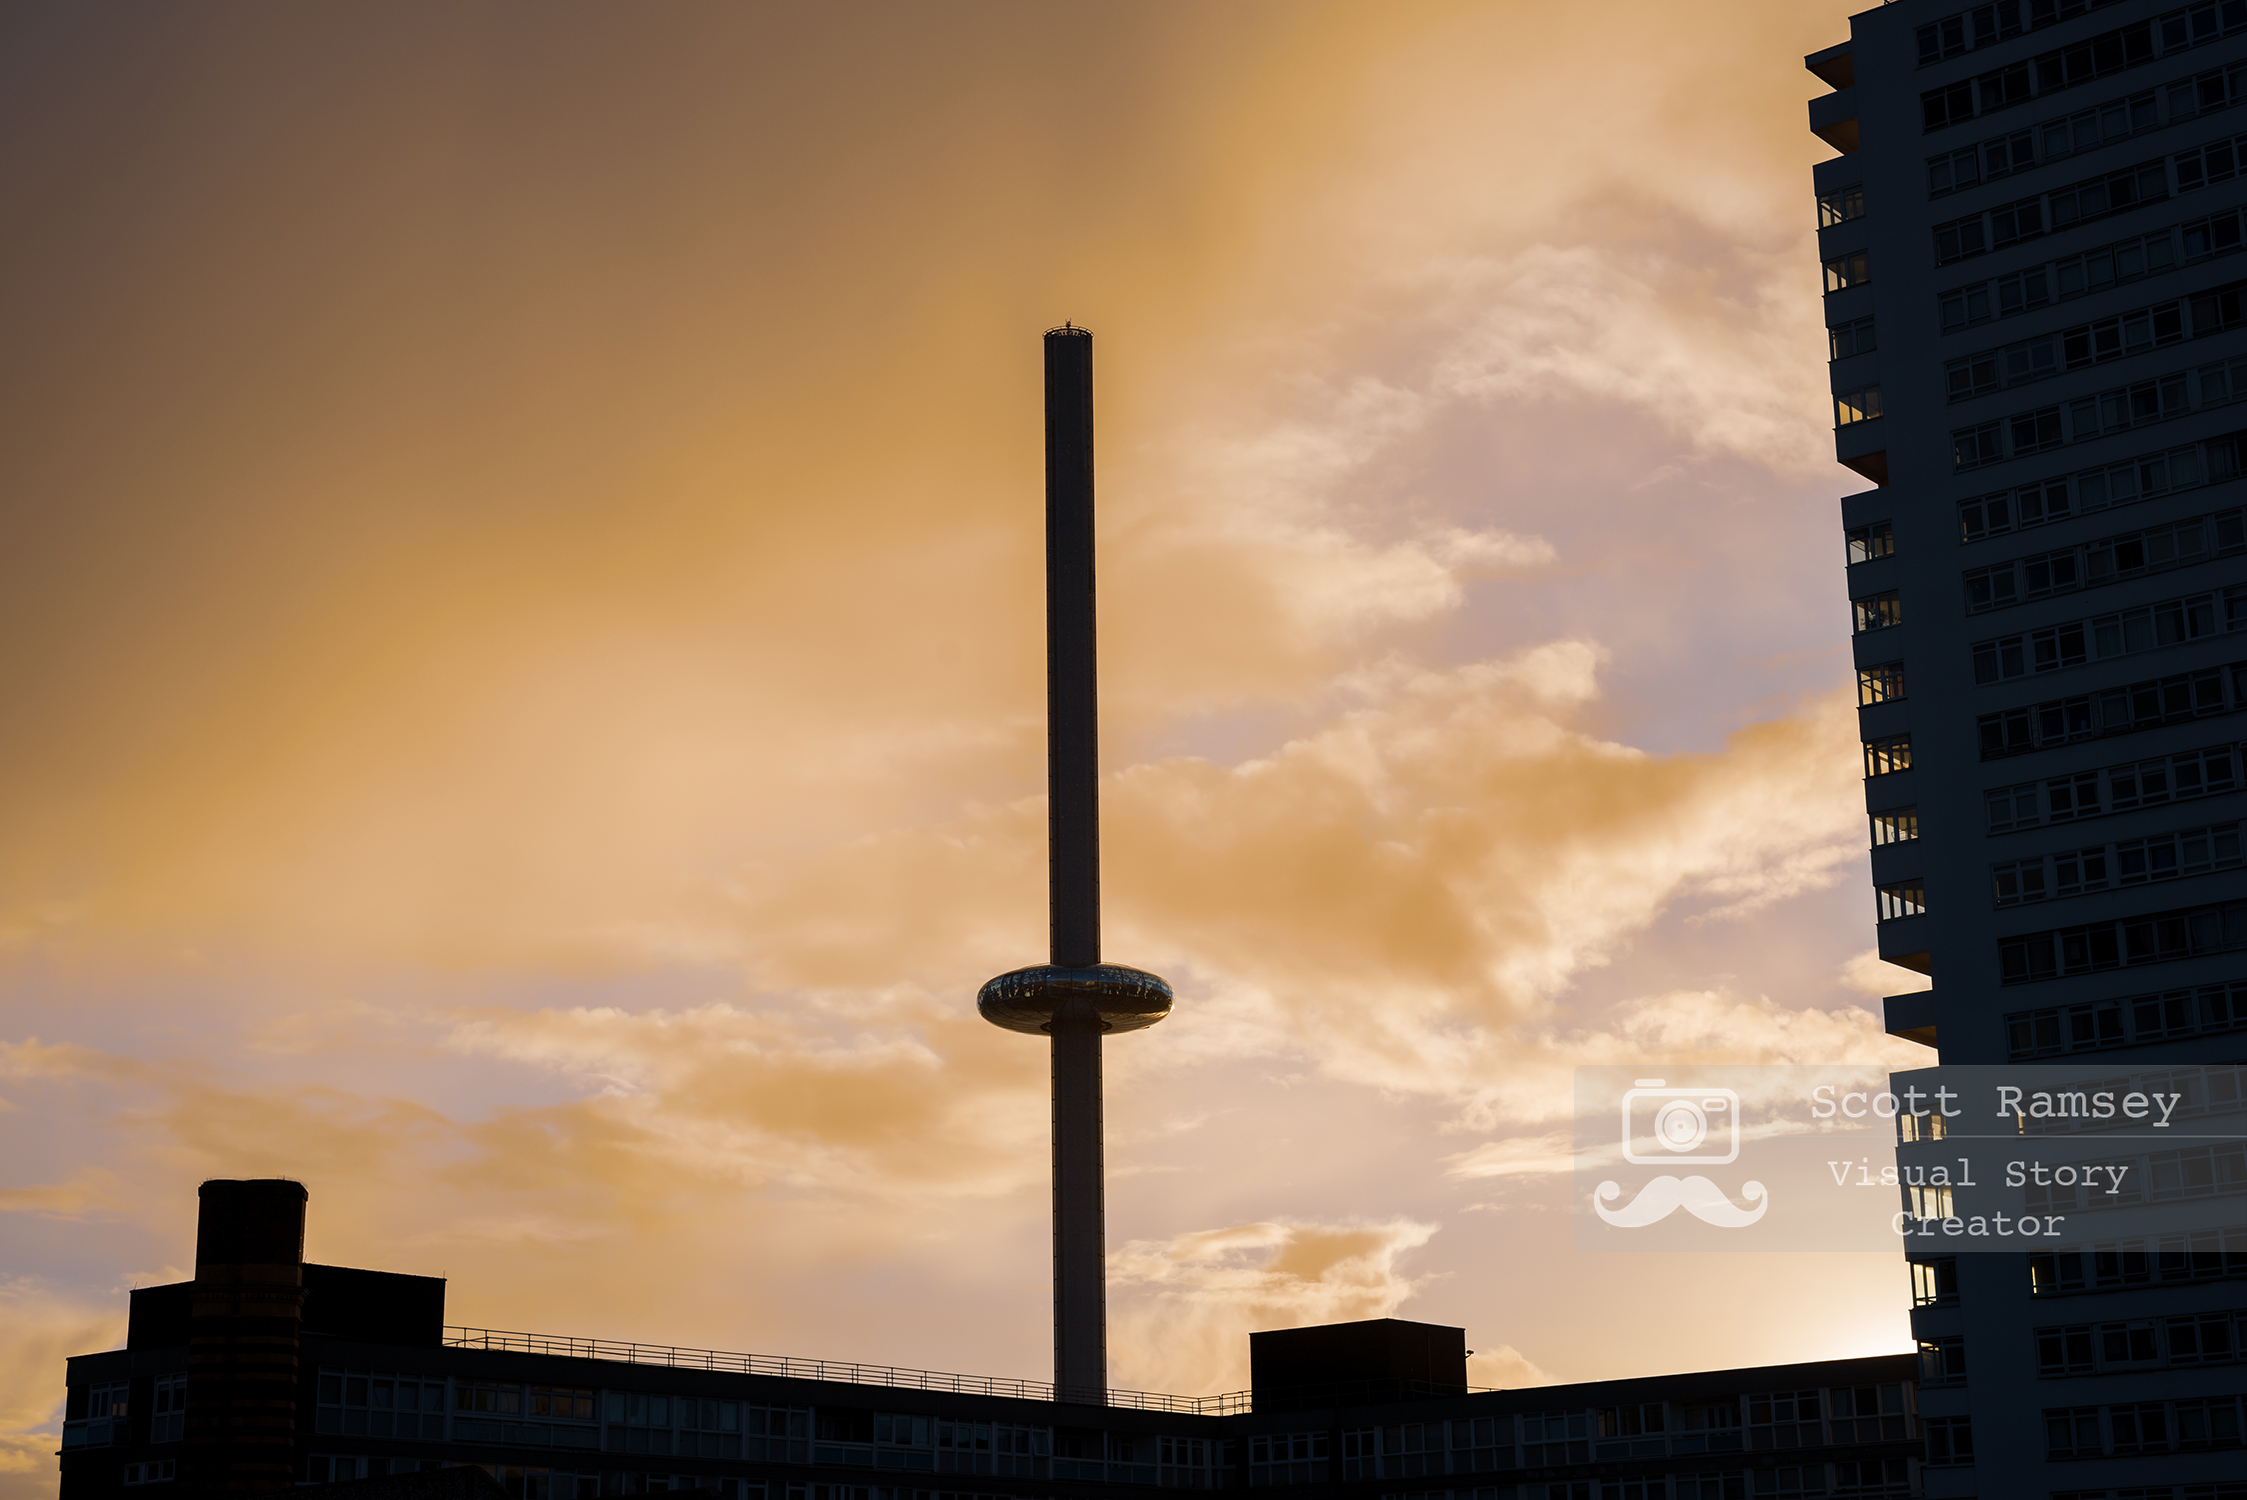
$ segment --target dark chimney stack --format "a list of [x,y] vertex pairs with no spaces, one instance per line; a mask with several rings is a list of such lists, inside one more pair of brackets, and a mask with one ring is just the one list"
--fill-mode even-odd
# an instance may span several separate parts
[[299,1346],[304,1299],[303,1245],[307,1192],[301,1184],[283,1179],[211,1180],[202,1184],[190,1326],[188,1404],[182,1479],[198,1500],[291,1486]]

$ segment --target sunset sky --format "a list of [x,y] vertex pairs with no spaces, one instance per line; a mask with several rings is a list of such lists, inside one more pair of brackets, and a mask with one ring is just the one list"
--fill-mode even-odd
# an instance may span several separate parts
[[1906,1348],[1905,1267],[1892,1255],[1590,1255],[1571,1248],[1564,1149],[1578,1063],[1932,1061],[1879,1031],[1876,996],[1922,982],[1873,959],[1836,497],[1863,484],[1830,460],[1804,53],[1847,36],[1842,4],[1256,3],[66,5],[40,0],[0,18],[0,1180],[0,1500],[52,1495],[64,1356],[122,1342],[126,1288],[186,1277],[201,1178],[285,1174],[309,1187],[311,1259],[448,1277],[451,1322],[1040,1378],[1050,1372],[1044,1047],[975,1018],[981,980],[1044,957],[1040,331],[1068,319],[1097,331],[1108,956],[1170,977],[1175,1017],[1107,1047],[1113,1381],[1190,1395],[1246,1385],[1248,1330],[1388,1314],[1466,1327],[1478,1383],[1516,1385]]

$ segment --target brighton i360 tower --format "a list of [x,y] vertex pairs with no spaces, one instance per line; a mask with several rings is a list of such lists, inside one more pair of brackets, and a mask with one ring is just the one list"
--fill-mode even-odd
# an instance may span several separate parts
[[977,1005],[984,1018],[1006,1029],[1051,1039],[1055,1399],[1104,1405],[1107,1393],[1102,1115],[1102,1038],[1107,1033],[1144,1029],[1169,1015],[1173,996],[1165,980],[1141,970],[1101,962],[1099,870],[1091,334],[1066,325],[1044,335],[1047,471],[1046,481],[1050,963],[1003,973],[982,986]]

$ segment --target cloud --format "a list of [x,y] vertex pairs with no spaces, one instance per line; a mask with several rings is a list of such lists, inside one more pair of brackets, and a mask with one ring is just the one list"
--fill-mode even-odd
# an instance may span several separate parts
[[1934,987],[1931,977],[1882,960],[1877,948],[1869,948],[1852,955],[1841,965],[1838,976],[1840,982],[1851,991],[1870,997],[1923,992]]
[[60,1448],[64,1365],[68,1355],[121,1346],[125,1319],[115,1305],[97,1306],[31,1278],[0,1279],[0,1327],[8,1331],[0,1340],[0,1500],[28,1500],[53,1494],[56,1480],[55,1452]]
[[1043,1124],[1043,1059],[1035,1047],[1011,1047],[969,1012],[909,991],[822,1004],[816,995],[750,1009],[715,1003],[678,1011],[591,1008],[491,1011],[455,1020],[446,1043],[457,1052],[523,1064],[566,1077],[589,1092],[574,1104],[506,1114],[469,1131],[485,1153],[459,1173],[518,1189],[557,1131],[581,1140],[560,1153],[585,1171],[584,1146],[598,1139],[614,1163],[602,1176],[750,1188],[772,1184],[825,1195],[867,1193],[879,1196],[991,1195],[1018,1185],[1022,1163],[1010,1146]]
[[1468,1379],[1470,1386],[1479,1388],[1510,1389],[1556,1383],[1553,1377],[1526,1356],[1508,1344],[1500,1344],[1492,1348],[1472,1350],[1468,1362]]
[[1390,1316],[1418,1287],[1398,1263],[1438,1232],[1435,1224],[1396,1220],[1366,1223],[1252,1223],[1127,1244],[1109,1255],[1116,1383],[1126,1388],[1211,1392],[1247,1388],[1248,1332]]
[[1551,1132],[1540,1135],[1491,1141],[1451,1158],[1445,1170],[1453,1177],[1477,1178],[1550,1175],[1574,1171],[1576,1164],[1572,1137],[1565,1133]]

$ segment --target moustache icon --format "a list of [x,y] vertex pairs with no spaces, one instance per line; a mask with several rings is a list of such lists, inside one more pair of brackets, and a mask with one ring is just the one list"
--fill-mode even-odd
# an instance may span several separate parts
[[1743,1195],[1756,1205],[1752,1210],[1736,1206],[1722,1189],[1705,1177],[1695,1176],[1681,1179],[1666,1174],[1649,1181],[1629,1204],[1611,1211],[1607,1205],[1620,1197],[1622,1190],[1614,1181],[1601,1181],[1595,1192],[1594,1209],[1603,1221],[1615,1227],[1634,1228],[1656,1223],[1681,1207],[1705,1223],[1724,1228],[1739,1228],[1758,1222],[1771,1203],[1764,1185],[1754,1179],[1743,1183]]

